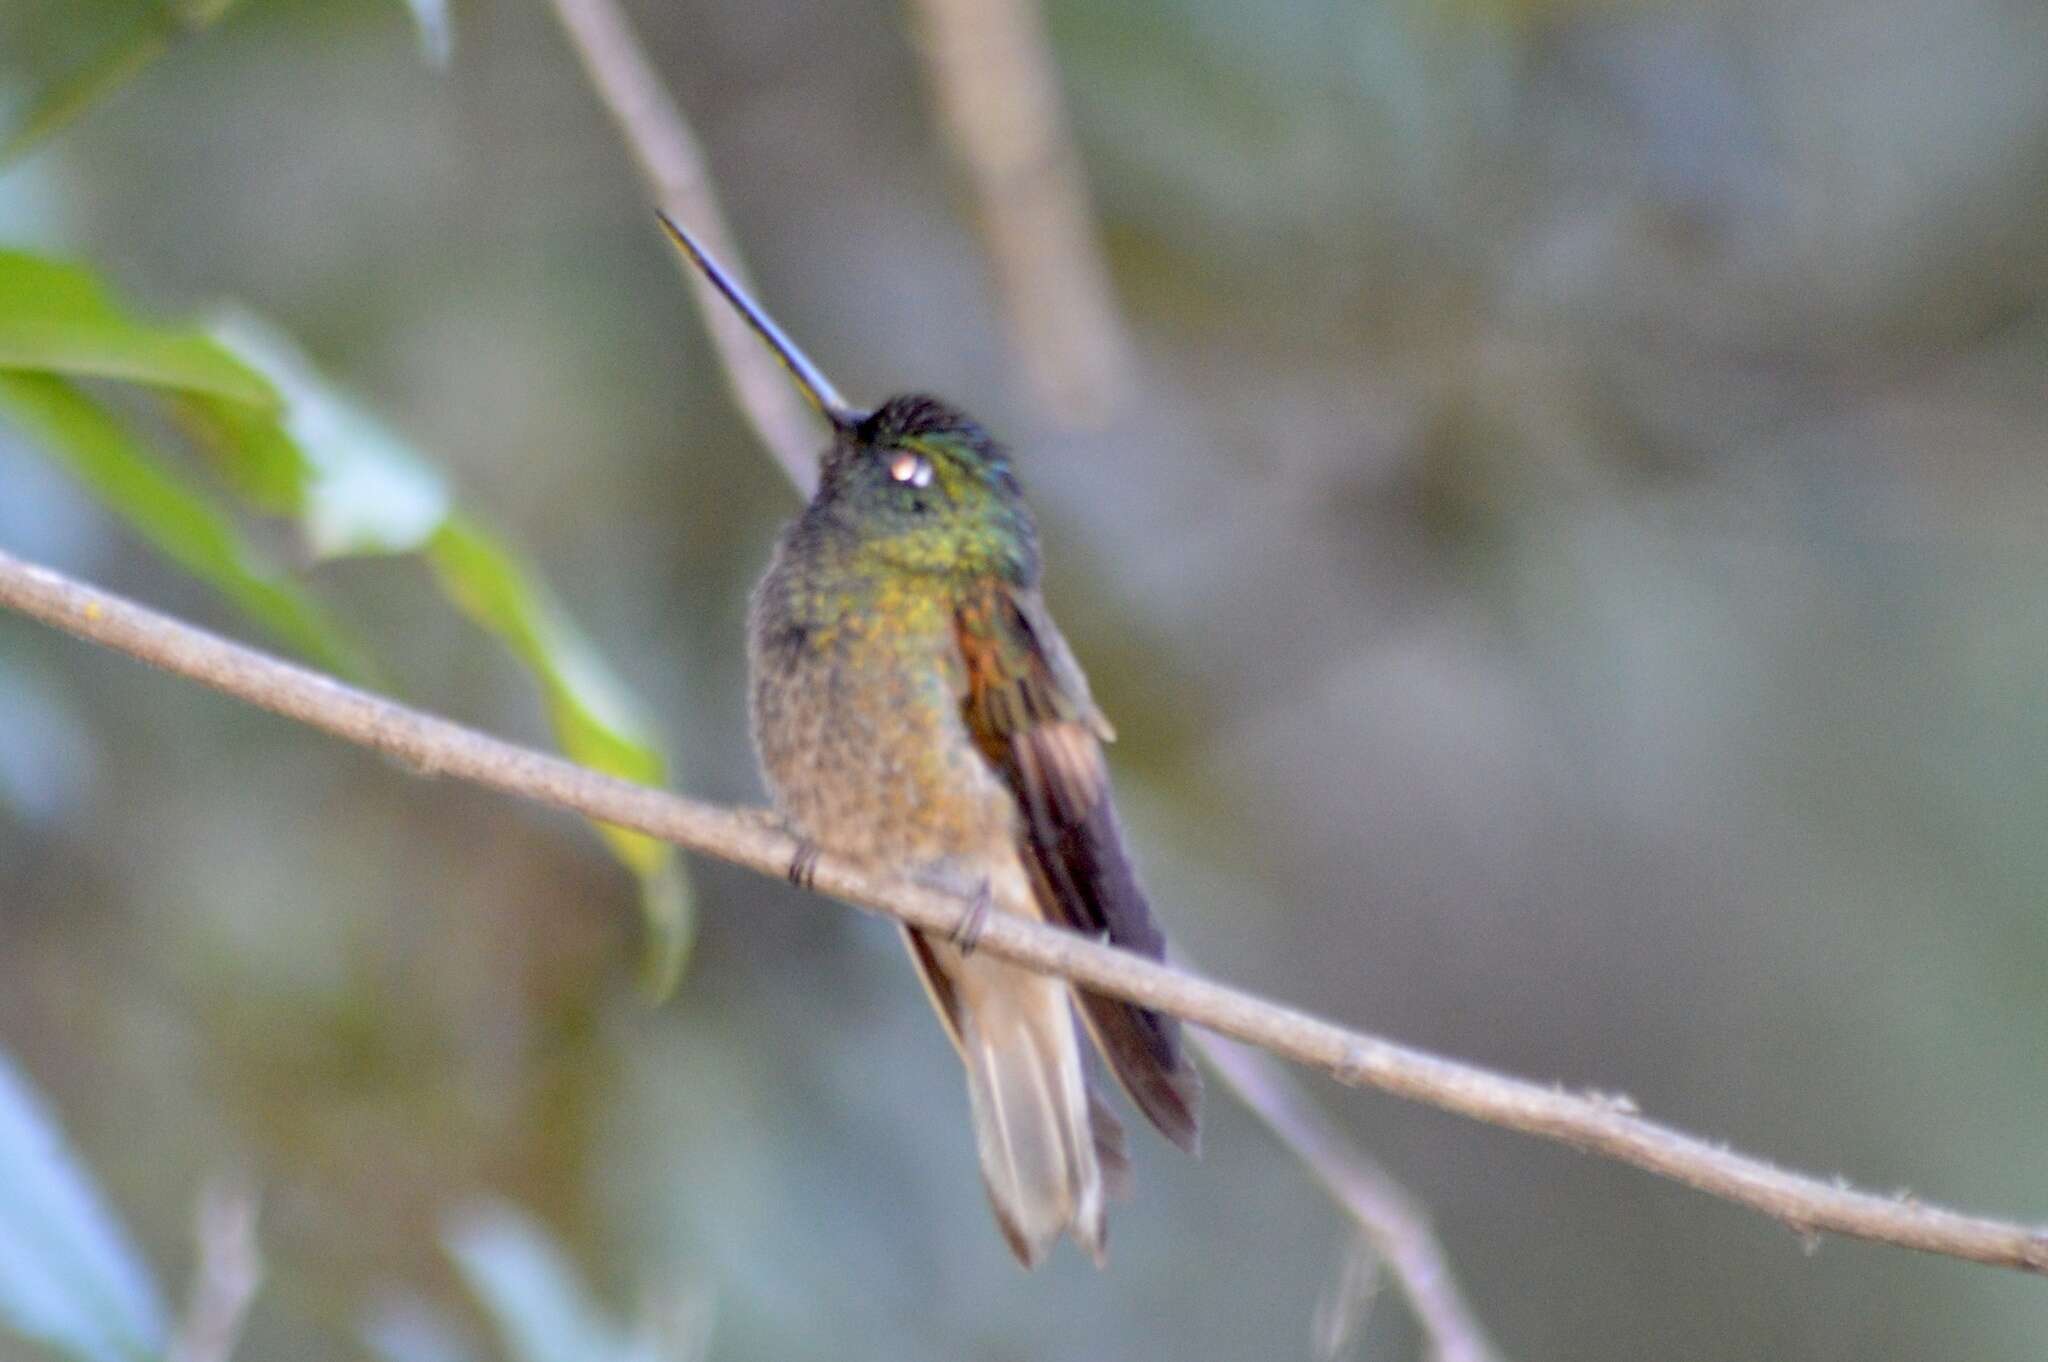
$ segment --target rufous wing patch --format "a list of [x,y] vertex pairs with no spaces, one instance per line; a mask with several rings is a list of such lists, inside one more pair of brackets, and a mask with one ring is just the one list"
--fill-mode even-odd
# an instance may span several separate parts
[[[963,716],[982,754],[1008,784],[1019,806],[1019,850],[1048,921],[1161,960],[1166,945],[1123,846],[1100,742],[1106,727],[1078,676],[1062,676],[1072,665],[1040,607],[1007,584],[991,580],[963,597],[956,614],[956,633],[964,666]],[[1154,1011],[1082,991],[1079,996],[1083,1016],[1110,1066],[1142,1111],[1170,1140],[1192,1150],[1197,1134],[1200,1076],[1181,1047],[1178,1022]]]

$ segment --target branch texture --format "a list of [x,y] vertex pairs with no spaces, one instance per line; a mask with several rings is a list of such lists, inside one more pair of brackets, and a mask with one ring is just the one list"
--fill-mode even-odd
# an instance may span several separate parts
[[[994,914],[981,923],[980,948],[1026,967],[1155,1009],[1323,1072],[1350,1086],[1367,1087],[1630,1164],[1768,1215],[1803,1235],[1838,1234],[1999,1266],[2048,1274],[2048,1229],[1971,1216],[1898,1195],[1884,1196],[1795,1173],[1642,1118],[1625,1099],[1568,1092],[1413,1049],[1083,937],[1010,915]],[[764,812],[721,808],[616,779],[417,711],[217,636],[0,552],[0,605],[345,739],[399,758],[423,773],[451,776],[642,832],[768,875],[784,875],[797,854],[798,844]],[[958,931],[972,910],[966,902],[823,855],[816,860],[814,887],[834,897],[938,934]]]
[[1434,1345],[1437,1362],[1499,1362],[1499,1354],[1466,1300],[1424,1210],[1386,1170],[1364,1153],[1289,1075],[1263,1052],[1198,1032],[1194,1039],[1212,1068],[1244,1106],[1264,1122],[1359,1226],[1377,1255],[1395,1276],[1419,1323]]
[[[676,220],[687,224],[744,283],[747,278],[737,245],[721,211],[700,144],[639,45],[624,14],[612,0],[552,0],[554,8],[596,90],[615,121],[657,205]],[[784,373],[738,313],[726,305],[703,274],[678,258],[678,267],[692,289],[738,407],[806,499],[816,485],[815,451],[825,443],[820,429]]]
[[1070,425],[1094,423],[1109,414],[1131,368],[1129,344],[1097,238],[1083,168],[1067,124],[1058,75],[1036,0],[916,0],[925,62],[938,111],[974,192],[979,223],[1026,373],[1054,419]]

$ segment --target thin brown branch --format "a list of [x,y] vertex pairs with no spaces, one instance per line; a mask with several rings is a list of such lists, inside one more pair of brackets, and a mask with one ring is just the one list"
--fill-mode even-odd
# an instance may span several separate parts
[[[551,0],[594,87],[614,119],[658,207],[690,228],[733,273],[746,280],[740,253],[719,206],[699,142],[637,42],[626,17],[613,0]],[[819,425],[798,397],[789,380],[742,319],[714,290],[713,284],[679,257],[679,268],[689,283],[736,401],[762,441],[806,498],[816,483],[815,453],[825,442]],[[655,218],[649,214],[648,229],[655,231]]]
[[[1392,1042],[1090,939],[1014,916],[997,914],[980,923],[980,948],[1007,960],[1161,1011],[1360,1087],[1367,1087],[1637,1166],[1774,1218],[1803,1235],[1838,1234],[1999,1266],[2048,1274],[2048,1229],[1966,1215],[1901,1195],[1880,1195],[1795,1173],[1642,1118],[1627,1100],[1533,1083]],[[784,875],[799,850],[796,841],[760,811],[725,809],[616,779],[406,707],[203,631],[46,569],[0,553],[0,605],[345,739],[400,758],[424,773],[451,776],[635,830],[767,874]],[[932,932],[955,933],[972,911],[967,902],[827,856],[817,858],[813,884],[826,894]]]
[[1212,1068],[1239,1099],[1310,1169],[1332,1198],[1352,1217],[1400,1285],[1440,1362],[1499,1362],[1500,1356],[1463,1294],[1422,1207],[1386,1170],[1359,1149],[1288,1073],[1262,1052],[1199,1032],[1195,1038]]
[[1130,369],[1128,340],[1097,239],[1083,168],[1067,124],[1057,72],[1036,0],[916,0],[925,61],[939,113],[974,192],[981,232],[991,257],[1017,346],[1036,392],[1054,419],[1073,424],[1094,423],[1108,414]]

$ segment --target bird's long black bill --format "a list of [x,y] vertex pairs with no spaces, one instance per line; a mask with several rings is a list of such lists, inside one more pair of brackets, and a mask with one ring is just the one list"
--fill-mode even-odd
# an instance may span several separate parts
[[838,429],[851,429],[868,415],[851,406],[819,369],[730,274],[689,232],[663,211],[656,214],[674,241],[773,351],[816,409]]

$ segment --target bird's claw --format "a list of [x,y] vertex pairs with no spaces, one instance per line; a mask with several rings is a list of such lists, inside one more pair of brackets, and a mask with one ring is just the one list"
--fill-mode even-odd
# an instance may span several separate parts
[[977,886],[960,921],[949,934],[949,938],[964,958],[973,954],[983,936],[992,907],[992,893],[989,881],[984,878]]
[[800,839],[787,871],[787,878],[791,884],[806,890],[814,889],[815,872],[820,849],[811,841]]

